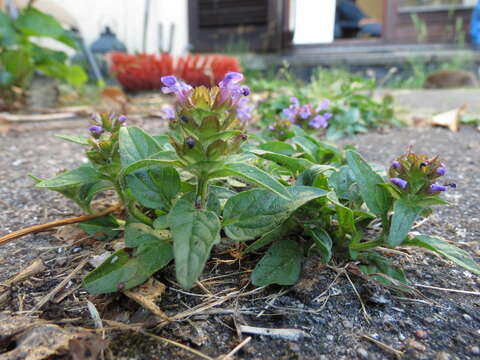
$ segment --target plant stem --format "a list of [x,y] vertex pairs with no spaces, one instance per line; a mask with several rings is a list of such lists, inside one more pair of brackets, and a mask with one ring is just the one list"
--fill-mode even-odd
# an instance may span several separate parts
[[115,191],[116,191],[121,203],[125,205],[128,211],[128,213],[147,225],[153,225],[153,220],[143,213],[137,209],[133,201],[127,199],[126,200],[121,187],[118,181],[112,180],[111,180],[114,184]]
[[379,246],[383,244],[383,239],[379,239],[371,241],[355,244],[351,244],[350,247],[351,249],[356,250],[361,250],[373,248]]
[[199,203],[201,209],[205,209],[206,207],[207,202],[208,198],[208,178],[206,178],[202,176],[198,176],[197,179],[197,185],[196,202]]

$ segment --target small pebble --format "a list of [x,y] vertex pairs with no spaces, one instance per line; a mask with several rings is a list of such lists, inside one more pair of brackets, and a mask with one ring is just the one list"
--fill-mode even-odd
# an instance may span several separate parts
[[358,348],[356,352],[360,359],[368,360],[368,353],[365,349],[360,347],[361,348]]
[[333,341],[334,338],[333,335],[327,335],[326,338],[328,341]]
[[445,352],[440,352],[436,354],[434,359],[437,360],[451,360],[452,358],[452,357],[449,353]]
[[466,321],[471,321],[473,320],[471,316],[467,314],[464,314],[463,317]]
[[351,328],[353,327],[353,323],[351,321],[347,320],[343,320],[342,323],[345,328]]
[[476,355],[480,355],[480,347],[478,346],[472,346],[470,350],[471,354]]
[[408,345],[409,347],[419,351],[422,352],[426,350],[426,346],[421,343],[413,339],[410,339],[408,343]]
[[427,336],[427,332],[425,330],[419,329],[415,331],[415,336],[420,339],[425,339]]
[[426,322],[430,324],[436,321],[435,320],[433,317],[428,317],[424,319],[425,321]]

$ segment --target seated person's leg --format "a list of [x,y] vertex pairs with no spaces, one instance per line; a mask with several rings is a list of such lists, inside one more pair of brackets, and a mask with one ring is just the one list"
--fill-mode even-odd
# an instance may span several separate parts
[[381,24],[377,23],[370,23],[362,25],[360,27],[359,35],[369,35],[375,37],[380,37],[381,35]]

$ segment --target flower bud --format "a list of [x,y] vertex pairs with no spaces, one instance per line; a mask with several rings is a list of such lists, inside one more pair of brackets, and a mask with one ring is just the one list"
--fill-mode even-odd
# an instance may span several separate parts
[[118,120],[117,118],[118,123],[123,124],[125,123],[127,119],[125,115],[122,115],[118,117]]
[[102,127],[98,125],[93,125],[88,128],[90,132],[93,137],[98,138],[102,135],[104,131]]
[[390,178],[390,182],[397,186],[398,187],[402,189],[405,189],[407,187],[408,183],[408,182],[400,178]]
[[446,172],[446,171],[445,167],[441,166],[442,167],[438,167],[436,170],[436,174],[440,176],[444,176]]
[[401,168],[401,166],[400,162],[396,161],[394,161],[391,163],[391,167],[394,169],[398,169],[397,170]]
[[196,142],[194,138],[190,136],[190,137],[187,138],[185,142],[190,149],[191,149],[195,146]]
[[443,192],[447,190],[447,187],[443,185],[439,184],[433,184],[429,186],[428,192],[431,193]]

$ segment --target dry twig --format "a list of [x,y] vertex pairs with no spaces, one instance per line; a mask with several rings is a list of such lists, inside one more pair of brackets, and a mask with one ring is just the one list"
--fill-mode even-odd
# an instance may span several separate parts
[[362,334],[361,337],[367,340],[372,342],[388,352],[392,353],[398,358],[402,357],[403,353],[403,352],[400,351],[395,349],[390,346],[371,337],[366,335]]
[[58,220],[44,224],[31,226],[11,233],[0,238],[0,245],[3,245],[13,240],[26,235],[46,231],[56,227],[71,224],[77,223],[93,219],[107,215],[118,210],[122,207],[119,203],[98,213],[90,215],[86,215]]

